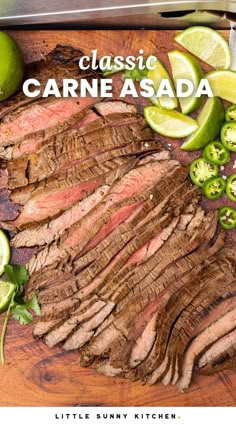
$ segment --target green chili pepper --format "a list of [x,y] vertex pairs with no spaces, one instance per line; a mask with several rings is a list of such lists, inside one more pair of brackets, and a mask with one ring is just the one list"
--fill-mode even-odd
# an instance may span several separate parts
[[206,197],[211,200],[215,200],[220,198],[223,194],[225,189],[226,184],[224,179],[223,178],[218,176],[219,177],[212,177],[205,181],[205,182],[203,185],[203,192]]
[[221,138],[222,142],[226,149],[227,149],[230,151],[236,152],[236,121],[232,121],[234,122],[228,122],[223,125],[221,132]]
[[236,104],[229,106],[226,110],[225,119],[227,122],[236,121]]
[[223,228],[227,230],[234,229],[236,228],[236,210],[233,208],[226,206],[228,207],[224,207],[219,210],[219,214],[218,216],[219,222]]
[[230,199],[236,202],[236,174],[232,174],[232,175],[228,177],[226,184],[226,193],[229,198]]
[[202,187],[206,180],[210,178],[210,177],[217,176],[219,171],[219,169],[217,165],[208,163],[204,158],[198,158],[191,163],[190,168],[190,176],[193,182],[194,183],[198,186]]
[[229,151],[227,150],[221,142],[217,141],[214,141],[210,143],[204,148],[203,155],[204,159],[213,164],[221,165],[225,164],[229,161],[230,157]]

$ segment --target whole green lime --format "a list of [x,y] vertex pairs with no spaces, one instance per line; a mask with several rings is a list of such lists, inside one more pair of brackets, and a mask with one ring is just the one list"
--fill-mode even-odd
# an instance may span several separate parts
[[4,32],[0,32],[0,102],[6,99],[16,92],[20,85],[22,81],[24,72],[24,63],[23,59],[22,54],[19,47],[15,41],[8,34]]

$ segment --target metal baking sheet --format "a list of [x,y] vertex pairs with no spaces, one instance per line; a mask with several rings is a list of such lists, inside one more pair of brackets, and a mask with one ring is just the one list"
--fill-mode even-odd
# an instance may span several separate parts
[[104,20],[105,23],[109,18],[114,19],[115,16],[117,23],[122,21],[123,17],[130,17],[135,16],[138,21],[142,24],[142,17],[144,25],[148,15],[153,17],[163,12],[171,12],[185,10],[210,10],[231,12],[236,14],[236,0],[220,1],[211,0],[203,1],[198,0],[190,2],[185,0],[176,1],[176,0],[161,1],[113,0],[112,2],[107,0],[82,0],[80,1],[72,0],[1,0],[0,5],[0,26],[16,25],[55,23],[86,22],[90,23]]

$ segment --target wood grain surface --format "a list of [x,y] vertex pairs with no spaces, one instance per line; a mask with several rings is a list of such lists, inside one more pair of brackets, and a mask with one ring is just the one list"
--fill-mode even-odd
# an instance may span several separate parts
[[[174,387],[165,387],[161,384],[150,387],[118,378],[109,378],[99,375],[92,368],[84,369],[79,366],[79,356],[77,352],[63,353],[59,347],[49,349],[41,342],[32,340],[32,326],[21,326],[11,321],[8,330],[6,340],[6,364],[0,367],[1,382],[0,389],[0,406],[76,406],[81,405],[92,406],[236,406],[236,373],[229,371],[222,372],[211,377],[195,376],[191,388],[185,393],[179,393]],[[69,44],[79,48],[86,54],[90,54],[92,49],[97,48],[100,57],[106,54],[118,55],[138,54],[138,50],[142,48],[145,54],[155,53],[167,65],[166,52],[175,47],[173,41],[174,31],[147,31],[16,31],[11,33],[21,46],[26,62],[40,59],[58,44]],[[13,260],[17,260],[18,253],[14,253]],[[228,32],[222,32],[224,36],[228,37]]]

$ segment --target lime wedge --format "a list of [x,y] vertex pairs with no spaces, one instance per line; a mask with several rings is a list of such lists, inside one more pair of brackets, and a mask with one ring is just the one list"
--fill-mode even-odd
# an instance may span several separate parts
[[9,263],[10,259],[10,246],[9,241],[5,233],[0,229],[0,276],[3,274],[5,265],[6,265]]
[[[161,62],[160,60],[157,60],[152,62],[153,70],[149,70],[148,75],[147,73],[147,78],[152,80],[153,82],[154,88],[156,92],[163,78],[169,81],[171,89],[172,89],[173,93],[175,93],[175,91],[173,83],[167,71],[164,66]],[[164,95],[159,98],[155,97],[150,98],[150,99],[154,105],[160,106],[167,109],[174,109],[178,106],[178,102],[176,97],[170,97],[166,95]]]
[[16,285],[12,283],[0,280],[0,313],[5,310],[8,306],[16,287]]
[[8,306],[11,300],[11,299],[16,287],[17,286],[13,284],[8,282],[2,281],[0,281],[0,313],[5,310]]
[[192,53],[203,61],[215,68],[226,69],[230,68],[232,59],[231,52],[230,48],[226,40],[216,31],[210,28],[201,26],[195,26],[187,29],[178,34],[175,38],[175,41],[184,47],[184,48]]
[[181,52],[176,50],[168,53],[170,63],[175,86],[178,79],[186,79],[192,82],[194,87],[194,91],[193,94],[187,97],[183,97],[179,98],[180,107],[183,114],[189,114],[195,111],[200,105],[202,101],[202,97],[195,97],[195,93],[202,77],[203,77],[203,72],[199,64],[190,54]]
[[185,137],[195,132],[198,127],[197,122],[193,119],[179,112],[162,108],[159,108],[155,106],[148,106],[144,108],[144,115],[147,122],[153,130],[162,135],[167,136],[173,138],[180,138]]
[[0,101],[5,100],[15,92],[19,87],[23,78],[24,69],[24,65],[22,55],[20,49],[16,43],[8,34],[4,32],[0,32]]
[[204,106],[198,116],[197,121],[199,126],[196,132],[189,136],[183,144],[182,143],[181,149],[187,151],[191,151],[198,150],[202,148],[215,139],[220,133],[221,128],[224,121],[224,110],[223,106],[221,102],[216,96],[212,98],[208,98]]
[[207,76],[206,76],[208,80],[212,90],[215,96],[217,96],[231,103],[235,104],[236,102],[236,73],[235,71],[227,70],[218,70],[208,73]]

